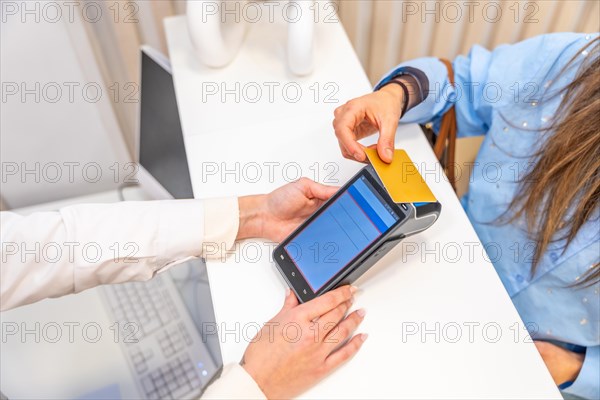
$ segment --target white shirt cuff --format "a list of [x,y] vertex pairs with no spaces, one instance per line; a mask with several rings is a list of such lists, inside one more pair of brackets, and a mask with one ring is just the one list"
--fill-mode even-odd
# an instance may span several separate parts
[[220,378],[207,388],[201,399],[266,399],[266,397],[257,384],[253,379],[246,371],[243,367],[236,363],[232,363],[224,367]]
[[202,250],[202,256],[207,259],[222,259],[226,258],[227,254],[233,247],[238,233],[239,225],[239,206],[237,197],[231,197],[229,198],[220,198],[204,200],[204,238]]
[[162,265],[161,269],[173,263],[173,261],[180,262],[184,259],[201,256],[201,244],[205,235],[205,225],[203,221],[205,217],[204,201],[200,200],[170,200],[155,203],[159,216],[158,220],[157,235],[159,266]]

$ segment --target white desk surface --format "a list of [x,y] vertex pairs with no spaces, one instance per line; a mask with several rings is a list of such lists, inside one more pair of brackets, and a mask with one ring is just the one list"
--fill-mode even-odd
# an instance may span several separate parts
[[[368,312],[359,332],[369,332],[369,338],[355,358],[302,396],[306,398],[473,398],[561,399],[560,395],[533,344],[529,343],[525,328],[492,266],[485,258],[484,250],[450,186],[442,177],[431,149],[416,125],[399,128],[396,145],[407,150],[418,166],[427,169],[426,179],[443,207],[440,219],[426,232],[408,239],[392,251],[357,282],[356,307],[364,307]],[[296,104],[232,102],[202,98],[202,82],[292,82],[295,78],[287,74],[284,60],[285,26],[280,23],[259,23],[252,26],[243,49],[231,65],[222,70],[210,70],[195,61],[184,17],[166,19],[169,49],[195,195],[199,198],[267,192],[296,177],[297,172],[317,180],[342,184],[362,166],[341,158],[331,126],[333,110],[337,105],[306,99]],[[216,317],[219,324],[224,362],[237,362],[259,326],[276,314],[283,301],[285,285],[271,261],[272,244],[261,241],[245,241],[227,261],[208,264]],[[316,83],[335,82],[340,90],[336,96],[340,103],[370,91],[371,87],[341,25],[322,23],[317,28],[316,70],[312,76],[295,80],[305,87]]]

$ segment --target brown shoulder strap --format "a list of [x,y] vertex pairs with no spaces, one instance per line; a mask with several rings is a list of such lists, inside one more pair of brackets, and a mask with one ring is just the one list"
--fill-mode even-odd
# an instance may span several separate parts
[[[444,115],[442,118],[440,128],[434,148],[434,153],[441,162],[445,152],[445,164],[446,174],[453,188],[456,189],[455,164],[455,155],[457,131],[457,127],[455,107],[453,105]],[[455,86],[455,80],[454,73],[451,62],[446,59],[439,59],[446,67],[448,71],[448,78],[451,85]]]

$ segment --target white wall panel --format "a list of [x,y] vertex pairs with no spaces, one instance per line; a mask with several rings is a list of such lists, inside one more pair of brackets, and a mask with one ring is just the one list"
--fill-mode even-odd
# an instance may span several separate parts
[[[23,23],[22,14],[7,16],[1,25],[0,66],[2,93],[0,128],[0,156],[2,167],[1,195],[7,206],[12,208],[113,189],[120,183],[111,173],[111,166],[124,166],[129,160],[122,134],[110,103],[110,93],[106,86],[78,13],[75,13],[72,21],[65,17],[54,22],[36,13],[27,15]],[[19,90],[12,95],[15,87]]]

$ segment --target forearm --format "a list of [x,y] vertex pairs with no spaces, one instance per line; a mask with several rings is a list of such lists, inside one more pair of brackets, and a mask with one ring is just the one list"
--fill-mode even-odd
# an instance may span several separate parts
[[440,97],[438,92],[443,88],[439,83],[444,83],[447,76],[446,70],[443,64],[436,58],[429,57],[412,60],[401,64],[385,75],[375,86],[375,90],[389,90],[394,86],[400,86],[390,82],[397,81],[402,82],[408,88],[408,101],[406,114],[401,116],[401,122],[419,123],[423,123],[431,121],[437,113],[442,113],[445,109],[446,105],[439,102]]
[[238,198],[239,210],[239,229],[237,233],[236,240],[241,240],[253,237],[263,237],[264,206],[265,200],[265,195],[256,195],[254,196],[246,196]]
[[185,200],[87,205],[70,206],[55,212],[36,213],[26,217],[11,213],[2,213],[2,226],[1,309],[4,310],[38,301],[48,297],[55,297],[78,292],[98,285],[150,279],[157,273],[173,265],[193,257],[204,256],[217,256],[232,246],[238,231],[238,204],[236,198],[201,201],[197,200]]
[[573,384],[562,391],[566,393],[588,399],[595,399],[600,398],[600,382],[598,379],[600,372],[600,346],[591,346],[587,348],[581,369],[579,371]]
[[[433,123],[433,129],[437,132],[441,118],[451,107],[455,107],[460,134],[466,136],[484,133],[489,123],[491,104],[485,101],[485,97],[482,92],[488,80],[488,72],[492,58],[490,52],[480,47],[475,47],[467,57],[459,56],[452,63],[455,81],[454,86],[450,84],[448,69],[440,59],[433,57],[426,57],[412,60],[401,64],[384,77],[376,87],[383,85],[393,79],[397,79],[409,75],[417,80],[423,99],[415,105],[400,120],[405,123]],[[407,75],[407,70],[412,72]]]
[[[400,103],[406,102],[405,109],[409,111],[422,102],[425,98],[416,79],[410,75],[402,75],[395,78],[387,84],[378,90],[388,92],[396,98],[400,100]],[[394,80],[403,84],[407,89],[406,94],[401,85],[393,83]],[[403,115],[401,117],[402,120]]]

